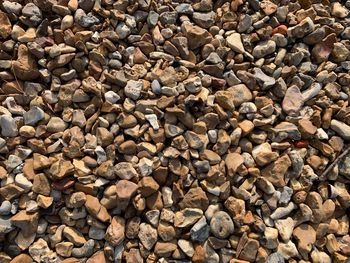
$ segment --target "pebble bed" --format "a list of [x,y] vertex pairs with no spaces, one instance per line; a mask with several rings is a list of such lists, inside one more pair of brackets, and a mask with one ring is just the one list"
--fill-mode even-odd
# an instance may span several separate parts
[[349,220],[350,200],[350,1],[319,0],[8,0],[0,0],[0,263],[7,263],[245,263],[349,263],[350,251]]

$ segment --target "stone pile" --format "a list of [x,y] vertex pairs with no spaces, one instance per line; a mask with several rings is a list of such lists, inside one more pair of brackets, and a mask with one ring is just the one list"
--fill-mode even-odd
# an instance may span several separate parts
[[346,263],[350,255],[349,215],[350,199],[350,99],[350,1],[324,0],[86,0],[2,0],[0,7],[0,262],[13,263],[43,262],[47,263],[168,262],[220,263],[279,262]]

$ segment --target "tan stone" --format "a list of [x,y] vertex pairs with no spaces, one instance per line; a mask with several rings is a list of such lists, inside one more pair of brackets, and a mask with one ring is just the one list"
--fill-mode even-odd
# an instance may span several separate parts
[[11,221],[13,225],[21,229],[21,232],[25,238],[26,237],[33,235],[32,234],[36,232],[38,226],[39,214],[38,212],[34,213],[29,213],[24,210],[22,210],[18,212],[18,213],[11,217]]
[[142,196],[147,197],[158,191],[159,187],[159,184],[150,176],[145,176],[147,177],[143,177],[139,182],[138,186]]
[[125,236],[125,219],[121,217],[117,216],[114,216],[111,223],[107,229],[106,232],[105,239],[113,246],[117,246],[124,240]]
[[21,254],[17,256],[10,261],[10,263],[32,263],[33,261],[33,260],[29,255],[25,254]]
[[36,174],[34,177],[32,190],[36,193],[41,194],[45,196],[49,196],[51,191],[51,187],[50,186],[49,181],[45,174],[41,173],[40,174]]
[[198,208],[204,211],[208,208],[209,204],[209,201],[207,196],[205,192],[199,187],[194,187],[196,188],[191,188],[186,194],[183,199],[179,204],[179,205],[181,209],[188,208]]
[[298,248],[299,252],[303,255],[306,255],[311,251],[312,247],[316,240],[316,232],[310,225],[306,224],[301,224],[293,230],[293,236],[298,242]]
[[269,165],[265,168],[261,170],[261,175],[270,181],[274,186],[278,187],[282,187],[286,185],[284,178],[285,174],[290,166],[291,166],[291,161],[287,155],[283,155],[274,162]]
[[74,228],[66,226],[63,231],[64,238],[65,237],[71,242],[75,244],[73,245],[80,246],[84,245],[87,241],[83,235],[79,231]]
[[239,168],[240,168],[244,161],[244,159],[240,154],[236,153],[230,153],[226,155],[225,160],[225,164],[227,168],[227,172],[229,176],[234,176],[238,169]]

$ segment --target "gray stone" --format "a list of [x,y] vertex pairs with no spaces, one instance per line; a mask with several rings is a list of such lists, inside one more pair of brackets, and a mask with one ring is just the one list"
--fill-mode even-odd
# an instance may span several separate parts
[[314,24],[311,18],[309,17],[307,17],[303,20],[297,25],[293,27],[289,27],[288,30],[288,34],[290,37],[297,38],[301,38],[312,32],[314,29]]
[[93,254],[94,250],[95,241],[93,239],[89,239],[82,247],[77,248],[73,248],[72,251],[72,256],[74,257],[81,258],[85,257],[89,257]]
[[332,120],[331,121],[331,129],[333,130],[346,141],[350,141],[350,126],[340,121],[334,119]]
[[127,84],[124,89],[124,92],[126,96],[134,100],[137,100],[141,95],[141,91],[143,88],[143,83],[141,80],[137,81],[133,80],[129,80],[127,83]]
[[122,23],[119,23],[116,29],[116,31],[120,39],[124,39],[128,36],[130,35],[131,31],[131,30],[124,22],[120,22]]
[[232,220],[231,218],[226,212],[222,211],[217,211],[213,216],[210,222],[210,229],[211,231],[216,237],[224,239],[226,238],[233,233],[234,229],[234,225]]
[[275,42],[271,40],[267,40],[259,43],[255,46],[252,52],[252,55],[256,58],[262,58],[275,52],[276,48],[276,44]]
[[11,116],[7,115],[2,115],[0,118],[1,135],[7,137],[14,137],[18,135],[18,130],[16,122]]
[[203,28],[208,28],[214,25],[215,21],[216,12],[212,11],[207,13],[198,12],[194,12],[192,16],[194,22],[198,25]]
[[85,9],[83,10],[87,12],[91,11],[91,10],[93,7],[95,3],[95,0],[79,0],[78,3],[80,8]]
[[340,175],[346,176],[346,177],[350,178],[350,154],[347,154],[346,156],[339,161],[339,171]]
[[237,27],[237,31],[240,33],[247,31],[251,26],[252,24],[252,17],[250,16],[251,15],[245,14],[241,20],[239,22]]
[[7,13],[13,13],[17,15],[20,15],[21,9],[22,11],[22,6],[21,4],[16,2],[4,1],[2,5]]
[[12,217],[8,216],[0,216],[0,234],[3,235],[4,235],[10,232],[15,228],[11,223],[10,218]]
[[210,232],[210,228],[208,224],[207,223],[206,218],[204,215],[200,220],[199,219],[195,225],[194,224],[190,231],[191,237],[192,240],[195,241],[202,242],[206,240],[209,236]]
[[264,90],[270,88],[274,85],[275,85],[276,81],[274,78],[267,75],[259,68],[254,68],[254,76],[257,82],[263,89]]
[[176,10],[178,14],[185,14],[189,15],[193,14],[194,11],[191,5],[192,4],[186,3],[182,3],[177,6],[176,6],[175,10]]
[[25,124],[28,125],[35,126],[40,120],[44,119],[45,115],[44,111],[40,108],[36,106],[33,106],[30,110],[24,113],[23,116]]
[[11,212],[12,205],[10,201],[6,200],[5,200],[1,203],[0,210],[0,214],[1,216],[5,215],[9,215]]
[[22,15],[28,18],[33,25],[36,26],[41,22],[42,18],[42,13],[38,6],[37,6],[33,3],[29,3],[25,5],[22,10]]

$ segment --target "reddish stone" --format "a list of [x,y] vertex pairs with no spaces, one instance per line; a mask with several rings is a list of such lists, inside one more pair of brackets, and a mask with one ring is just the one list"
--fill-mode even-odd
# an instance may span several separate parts
[[302,140],[294,142],[294,146],[298,148],[307,148],[309,144],[309,141],[305,140]]
[[71,178],[66,178],[61,180],[55,181],[52,183],[52,188],[57,190],[62,191],[71,187],[75,184],[75,180]]
[[273,35],[277,33],[284,35],[288,34],[287,33],[287,29],[288,30],[287,26],[283,25],[281,25],[273,29],[272,34]]

